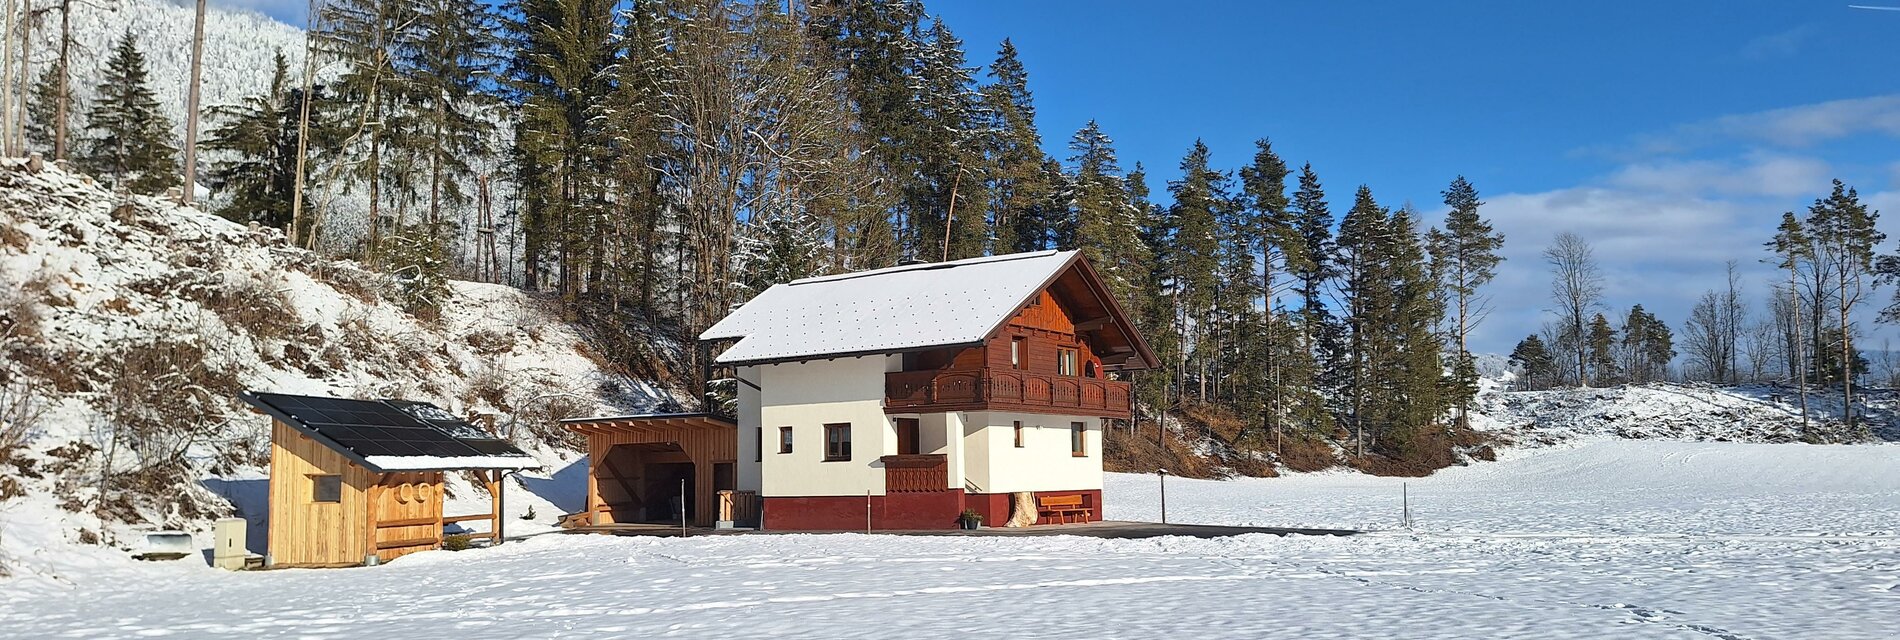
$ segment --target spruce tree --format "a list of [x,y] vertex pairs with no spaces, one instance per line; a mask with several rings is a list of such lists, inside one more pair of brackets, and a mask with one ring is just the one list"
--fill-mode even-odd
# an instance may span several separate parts
[[496,129],[489,86],[498,57],[497,23],[487,3],[471,0],[411,0],[415,2],[414,26],[404,29],[395,44],[398,65],[405,71],[400,88],[409,107],[417,112],[416,135],[411,141],[427,172],[428,225],[435,226],[444,223],[442,207],[464,205],[470,198],[460,187],[474,175],[474,163],[492,154],[492,138]]
[[1140,237],[1145,214],[1131,189],[1132,176],[1124,177],[1111,141],[1093,120],[1074,135],[1070,143],[1072,171],[1068,177],[1070,196],[1067,218],[1073,221],[1071,247],[1082,252],[1102,275],[1118,300],[1134,300],[1147,282],[1150,250]]
[[[1290,270],[1305,260],[1306,246],[1296,227],[1286,190],[1286,179],[1290,174],[1287,165],[1273,150],[1269,139],[1257,140],[1252,164],[1239,170],[1247,206],[1240,222],[1249,252],[1259,252],[1261,263],[1258,288],[1262,320],[1269,324],[1277,321],[1280,307],[1276,301],[1280,286],[1276,277],[1282,269]],[[1277,440],[1290,397],[1289,385],[1295,382],[1281,370],[1287,352],[1274,342],[1280,332],[1265,326],[1260,332],[1263,343],[1256,356],[1265,359],[1262,365],[1268,400],[1262,418],[1265,427]],[[1239,276],[1253,278],[1252,271]]]
[[[989,189],[992,200],[990,226],[991,253],[998,254],[1038,250],[1047,247],[1059,218],[1065,218],[1063,207],[1056,207],[1056,190],[1034,121],[1035,110],[1027,82],[1027,72],[1019,60],[1014,45],[1005,38],[989,71],[995,81],[981,90],[981,103],[990,120],[984,134],[987,150],[995,165]],[[1100,198],[1100,193],[1081,196]]]
[[95,103],[87,113],[87,136],[79,164],[108,184],[138,193],[153,194],[178,184],[177,148],[171,143],[171,125],[162,114],[148,82],[145,59],[129,29],[119,40],[107,61],[101,81],[95,91]]
[[[27,99],[25,114],[24,132],[27,140],[33,150],[50,155],[54,148],[59,110],[59,96],[62,75],[56,65],[42,71]],[[66,98],[67,104],[77,104],[77,100],[68,90]],[[75,108],[69,115],[69,120],[78,113]],[[72,122],[68,122],[68,129],[77,129]]]
[[228,219],[241,222],[255,221],[263,225],[288,231],[291,221],[296,165],[299,104],[303,98],[301,89],[290,85],[285,57],[280,53],[274,58],[272,80],[266,93],[247,97],[239,104],[212,108],[211,113],[214,125],[203,144],[214,160],[207,173],[209,184],[218,196],[215,212]]
[[1289,260],[1286,268],[1295,280],[1294,291],[1300,301],[1302,346],[1309,351],[1316,351],[1315,339],[1323,326],[1331,321],[1331,315],[1325,303],[1325,285],[1334,275],[1334,267],[1330,261],[1335,249],[1332,235],[1334,221],[1327,204],[1322,184],[1310,164],[1304,164],[1300,171],[1297,188],[1290,203],[1294,232],[1298,235],[1301,251],[1288,255],[1298,260]]
[[[1446,216],[1444,230],[1433,229],[1428,235],[1428,242],[1442,285],[1455,309],[1452,319],[1451,344],[1460,363],[1470,359],[1468,334],[1482,319],[1486,310],[1477,289],[1494,278],[1496,266],[1502,259],[1498,252],[1503,242],[1502,235],[1494,232],[1491,223],[1480,216],[1479,209],[1483,204],[1475,188],[1462,176],[1458,176],[1443,193],[1444,202],[1450,209]],[[1460,424],[1465,422],[1469,398],[1463,398],[1457,405]],[[1461,386],[1475,387],[1475,379],[1461,380]],[[1460,367],[1461,371],[1475,372],[1475,367]]]
[[1344,302],[1343,319],[1347,340],[1343,356],[1345,412],[1352,426],[1354,454],[1364,456],[1367,450],[1366,429],[1369,415],[1375,413],[1368,401],[1378,398],[1372,376],[1384,353],[1398,337],[1385,333],[1379,313],[1396,306],[1393,289],[1396,281],[1385,271],[1382,252],[1391,249],[1383,244],[1389,232],[1389,211],[1377,203],[1368,187],[1362,185],[1357,190],[1353,206],[1342,219],[1336,242],[1340,292]]
[[922,47],[917,68],[919,120],[906,149],[922,177],[905,196],[913,219],[909,245],[914,257],[929,261],[961,259],[984,254],[988,229],[986,185],[992,172],[982,148],[986,115],[977,92],[972,68],[966,67],[962,43],[940,19],[933,19]]
[[1216,284],[1220,275],[1221,236],[1219,222],[1232,203],[1226,176],[1209,165],[1209,148],[1198,139],[1181,163],[1182,178],[1169,184],[1174,201],[1169,213],[1173,221],[1172,247],[1168,267],[1168,282],[1176,307],[1176,328],[1186,341],[1182,358],[1192,357],[1195,363],[1193,370],[1183,361],[1183,376],[1191,374],[1198,383],[1197,398],[1207,398],[1208,370],[1216,345],[1206,340],[1216,297]]

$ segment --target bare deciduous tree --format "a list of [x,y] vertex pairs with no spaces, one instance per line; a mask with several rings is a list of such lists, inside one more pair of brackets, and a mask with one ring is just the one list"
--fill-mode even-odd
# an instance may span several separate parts
[[1552,300],[1562,328],[1558,335],[1566,343],[1554,346],[1574,361],[1576,381],[1580,386],[1589,386],[1587,351],[1582,342],[1587,334],[1585,326],[1590,319],[1590,315],[1601,303],[1603,286],[1601,273],[1590,244],[1580,236],[1571,232],[1560,232],[1543,254],[1552,271]]

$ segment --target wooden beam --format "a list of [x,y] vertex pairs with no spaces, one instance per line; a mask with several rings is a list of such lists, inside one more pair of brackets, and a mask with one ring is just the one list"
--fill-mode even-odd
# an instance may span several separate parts
[[380,521],[373,524],[372,529],[381,528],[392,528],[429,525],[434,524],[437,520],[433,517],[422,517],[418,518],[413,518],[396,520]]
[[376,548],[378,551],[401,548],[432,545],[440,542],[440,537],[415,538],[383,542],[377,543]]

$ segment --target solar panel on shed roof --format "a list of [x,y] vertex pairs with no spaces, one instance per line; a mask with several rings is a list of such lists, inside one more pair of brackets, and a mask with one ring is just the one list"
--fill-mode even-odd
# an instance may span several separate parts
[[523,451],[431,404],[407,401],[362,400],[269,393],[246,392],[240,396],[254,406],[325,442],[359,463],[374,469],[524,468],[537,466]]

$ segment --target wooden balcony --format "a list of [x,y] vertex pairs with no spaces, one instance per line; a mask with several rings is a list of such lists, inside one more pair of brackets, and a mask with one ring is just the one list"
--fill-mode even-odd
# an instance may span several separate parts
[[985,368],[981,369],[896,372],[886,374],[886,413],[915,413],[949,411],[990,410],[1128,419],[1132,413],[1132,394],[1129,382]]
[[948,490],[947,456],[942,454],[889,455],[879,458],[885,468],[887,493],[910,493],[943,491]]

